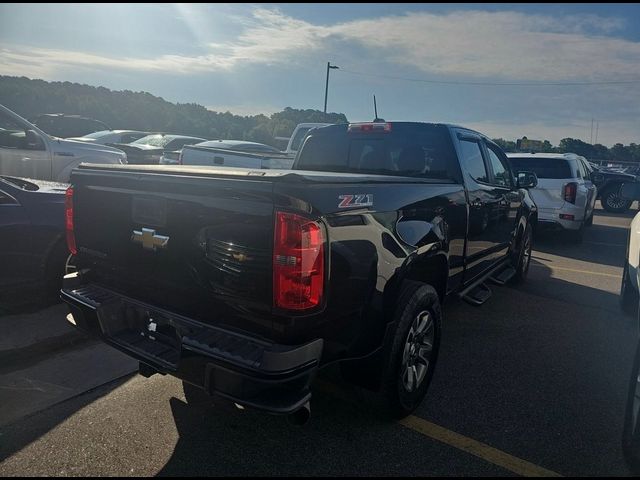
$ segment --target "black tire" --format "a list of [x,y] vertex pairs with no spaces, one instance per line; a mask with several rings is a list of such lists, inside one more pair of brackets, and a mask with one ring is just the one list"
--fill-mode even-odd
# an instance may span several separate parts
[[533,231],[530,223],[528,223],[522,236],[515,260],[512,262],[516,272],[513,278],[513,284],[521,284],[526,280],[528,273],[530,264],[533,241]]
[[586,220],[585,225],[586,227],[590,227],[593,225],[594,215],[594,209],[591,214],[589,218]]
[[622,278],[619,299],[621,309],[626,315],[630,316],[634,319],[637,317],[640,297],[639,292],[634,288],[632,283],[629,278],[627,261],[625,261]]
[[[382,392],[385,402],[384,409],[386,414],[394,419],[403,418],[411,414],[420,404],[426,394],[433,375],[438,355],[441,331],[441,309],[438,294],[432,286],[414,281],[406,281],[398,299],[394,319],[398,323],[382,376]],[[420,331],[419,335],[413,334]]]
[[638,421],[640,418],[639,412],[640,406],[640,382],[638,382],[638,376],[640,368],[640,341],[637,344],[629,382],[622,438],[622,448],[625,460],[633,474],[640,474],[640,426]]
[[605,210],[611,213],[623,213],[627,211],[630,207],[633,202],[632,200],[624,200],[620,198],[619,193],[620,185],[610,187],[604,192],[601,197],[601,204]]

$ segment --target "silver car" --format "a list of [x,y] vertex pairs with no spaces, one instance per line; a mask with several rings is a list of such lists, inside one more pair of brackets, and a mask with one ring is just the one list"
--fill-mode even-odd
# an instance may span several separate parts
[[569,231],[572,239],[579,243],[582,239],[585,226],[590,226],[593,221],[594,208],[597,195],[597,190],[590,177],[587,161],[584,157],[571,153],[559,154],[537,153],[511,153],[507,155],[515,171],[534,171],[539,179],[537,187],[528,191],[538,207],[538,222],[540,226],[560,228]]

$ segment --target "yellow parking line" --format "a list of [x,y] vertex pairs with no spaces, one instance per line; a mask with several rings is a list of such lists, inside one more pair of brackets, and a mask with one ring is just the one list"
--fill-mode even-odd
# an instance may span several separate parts
[[[449,430],[445,428],[416,416],[412,415],[398,421],[399,424],[416,432],[457,449],[473,455],[513,473],[523,476],[554,477],[562,477],[557,473],[513,456],[483,443]],[[348,403],[354,404],[353,399],[349,398],[344,392],[333,384],[322,380],[316,380],[314,385],[325,393],[338,398]]]
[[436,424],[415,416],[410,416],[399,421],[400,424],[417,432],[443,443],[483,459],[488,462],[503,468],[518,475],[530,477],[560,477],[561,475],[506,453],[483,443],[449,430]]
[[561,267],[551,265],[547,264],[541,265],[533,264],[533,263],[529,266],[538,267],[544,267],[549,268],[553,270],[562,270],[569,271],[577,273],[597,275],[610,277],[617,278],[622,278],[622,274],[612,274],[600,272],[591,271]]

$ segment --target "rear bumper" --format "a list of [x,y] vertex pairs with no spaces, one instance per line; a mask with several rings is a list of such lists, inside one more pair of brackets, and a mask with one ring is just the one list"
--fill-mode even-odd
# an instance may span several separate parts
[[[564,204],[561,208],[538,208],[538,222],[540,227],[547,228],[560,228],[568,230],[578,230],[584,221],[584,208],[578,207],[565,201]],[[560,215],[573,215],[573,220],[564,218],[560,218]]]
[[202,323],[134,300],[94,284],[78,285],[78,277],[66,278],[60,298],[67,303],[72,314],[69,319],[78,329],[101,340],[140,361],[145,373],[152,372],[166,373],[200,387],[210,394],[227,401],[277,414],[291,414],[308,402],[311,396],[309,387],[317,371],[324,343],[320,338],[305,345],[291,346],[274,344]]

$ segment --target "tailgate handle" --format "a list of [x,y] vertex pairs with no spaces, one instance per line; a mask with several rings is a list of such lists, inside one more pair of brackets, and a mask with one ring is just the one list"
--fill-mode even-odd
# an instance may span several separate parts
[[224,157],[216,156],[214,156],[214,164],[220,165],[224,164]]

